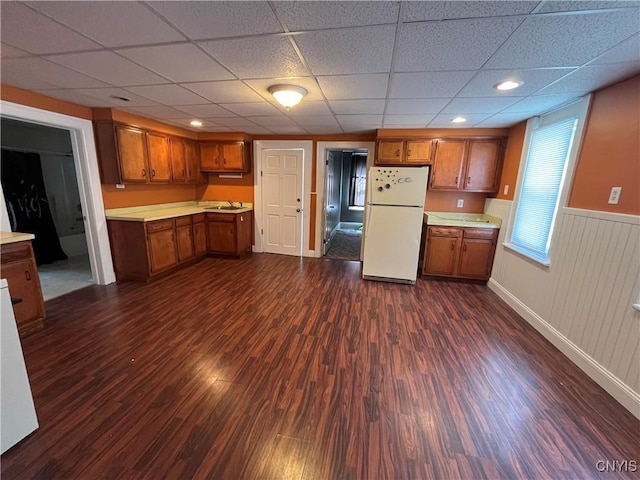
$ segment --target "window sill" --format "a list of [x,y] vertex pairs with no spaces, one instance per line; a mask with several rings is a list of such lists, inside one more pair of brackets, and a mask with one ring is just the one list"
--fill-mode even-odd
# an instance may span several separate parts
[[348,210],[353,211],[364,211],[364,207],[356,206],[350,206],[349,205]]
[[535,255],[528,251],[523,249],[517,245],[505,241],[502,245],[508,249],[546,268],[550,266],[549,260]]

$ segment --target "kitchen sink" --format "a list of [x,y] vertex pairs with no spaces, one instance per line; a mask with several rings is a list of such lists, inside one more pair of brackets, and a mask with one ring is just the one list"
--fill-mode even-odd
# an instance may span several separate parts
[[211,210],[238,210],[246,207],[244,207],[227,205],[224,206],[211,207],[207,207],[204,209]]

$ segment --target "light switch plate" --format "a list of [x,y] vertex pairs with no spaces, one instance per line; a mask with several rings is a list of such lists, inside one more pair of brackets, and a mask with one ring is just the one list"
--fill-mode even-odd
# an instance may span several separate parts
[[509,185],[506,185],[504,186],[503,195],[508,195],[509,189]]
[[117,184],[115,185],[117,189],[123,189],[125,188],[125,184]]
[[462,199],[458,199],[457,202],[457,206],[458,208],[462,208],[464,204],[464,200]]
[[612,187],[611,189],[610,196],[608,202],[610,204],[618,204],[621,193],[622,187]]

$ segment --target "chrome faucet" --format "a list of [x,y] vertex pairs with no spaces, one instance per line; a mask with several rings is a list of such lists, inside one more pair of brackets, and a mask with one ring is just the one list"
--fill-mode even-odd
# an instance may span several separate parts
[[233,203],[233,201],[232,200],[228,200],[229,205],[232,207],[234,206]]

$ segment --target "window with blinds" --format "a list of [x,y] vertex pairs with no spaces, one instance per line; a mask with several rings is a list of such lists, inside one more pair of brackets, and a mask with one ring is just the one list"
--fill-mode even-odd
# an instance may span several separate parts
[[573,170],[584,128],[590,97],[586,96],[568,107],[529,120],[523,148],[523,161],[511,219],[511,224],[505,245],[521,254],[546,266],[550,264],[550,255],[554,226],[559,209],[564,206],[573,174]]

